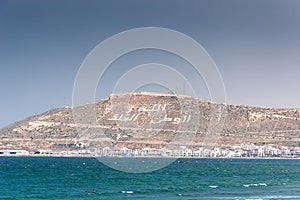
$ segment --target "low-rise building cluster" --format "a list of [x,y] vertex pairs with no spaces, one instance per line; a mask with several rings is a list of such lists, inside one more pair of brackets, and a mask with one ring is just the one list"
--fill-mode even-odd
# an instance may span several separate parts
[[238,157],[243,158],[274,158],[278,157],[287,158],[300,158],[300,148],[298,147],[289,148],[284,146],[277,147],[270,145],[259,146],[252,144],[248,145],[242,144],[241,145],[228,148],[224,149],[220,148],[215,148],[211,149],[203,147],[199,147],[198,149],[192,149],[181,145],[179,149],[170,149],[164,148],[158,149],[148,148],[136,149],[132,149],[124,147],[117,149],[112,149],[108,147],[92,149],[88,149],[87,147],[70,150],[61,150],[41,149],[34,151],[30,152],[26,150],[0,150],[0,155],[7,156],[19,155],[22,156],[36,155],[47,156],[85,156],[108,157],[176,157],[185,157],[208,158],[233,158]]
[[225,157],[229,158],[238,157],[261,157],[274,157],[295,158],[300,157],[300,148],[290,148],[283,146],[279,147],[267,146],[258,146],[253,144],[247,145],[241,144],[240,146],[236,146],[226,149],[217,148],[209,149],[202,147],[195,150],[183,146],[179,149],[172,150],[164,148],[160,149],[152,149],[148,148],[138,149],[130,149],[126,147],[119,149],[112,149],[108,147],[103,148],[95,150],[95,156],[114,157],[205,157],[209,158],[220,157]]

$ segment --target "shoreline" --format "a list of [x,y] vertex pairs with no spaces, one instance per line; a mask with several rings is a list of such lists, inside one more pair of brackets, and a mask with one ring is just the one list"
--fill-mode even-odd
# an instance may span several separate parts
[[115,157],[111,156],[105,156],[101,157],[88,154],[65,155],[55,154],[45,155],[41,154],[31,155],[33,154],[27,155],[17,155],[9,154],[7,155],[0,155],[0,159],[2,157],[39,157],[66,158],[114,158],[130,158],[130,159],[134,158],[145,159],[149,158],[154,159],[154,158],[159,159],[175,159],[173,160],[182,159],[227,159],[241,159],[250,160],[254,159],[265,160],[300,160],[300,157],[252,157],[195,157],[189,156],[181,157],[177,157],[157,156],[138,156],[134,157],[116,156]]

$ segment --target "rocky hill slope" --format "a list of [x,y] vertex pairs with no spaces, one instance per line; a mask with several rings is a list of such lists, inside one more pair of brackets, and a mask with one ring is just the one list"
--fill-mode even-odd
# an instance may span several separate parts
[[114,94],[105,99],[75,108],[66,107],[48,111],[39,115],[30,117],[10,125],[0,130],[0,149],[25,149],[29,150],[46,149],[71,149],[85,146],[94,147],[103,147],[108,146],[114,148],[126,147],[131,148],[160,148],[167,147],[171,148],[177,145],[187,145],[194,149],[203,146],[229,148],[234,145],[247,144],[253,144],[262,145],[267,144],[293,147],[299,145],[300,127],[300,109],[277,109],[221,104],[200,100],[185,96],[179,96],[168,94],[146,93],[130,93],[126,94]]

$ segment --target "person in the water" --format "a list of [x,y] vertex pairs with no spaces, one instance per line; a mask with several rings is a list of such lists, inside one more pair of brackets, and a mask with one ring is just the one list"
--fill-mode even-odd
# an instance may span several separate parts
[[84,192],[85,194],[96,193],[96,190],[94,189],[93,188],[91,192],[88,192],[87,190]]

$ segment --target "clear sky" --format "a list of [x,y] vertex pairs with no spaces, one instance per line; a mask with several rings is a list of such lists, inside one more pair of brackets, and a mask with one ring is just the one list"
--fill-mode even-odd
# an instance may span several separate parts
[[[300,1],[296,0],[229,0],[225,1],[215,0],[204,1],[150,0],[95,1],[37,0],[0,0],[0,90],[1,94],[0,115],[0,128],[17,120],[55,108],[72,105],[72,92],[75,76],[82,62],[87,55],[97,44],[114,34],[133,28],[150,26],[170,28],[181,32],[193,38],[205,48],[218,66],[224,81],[228,103],[269,107],[295,107],[300,108],[300,95],[299,91],[300,79]],[[101,98],[109,94],[109,90],[100,92],[96,97]],[[123,71],[121,61],[115,68],[115,73]],[[201,98],[208,99],[204,92]],[[152,60],[150,55],[146,61]]]

